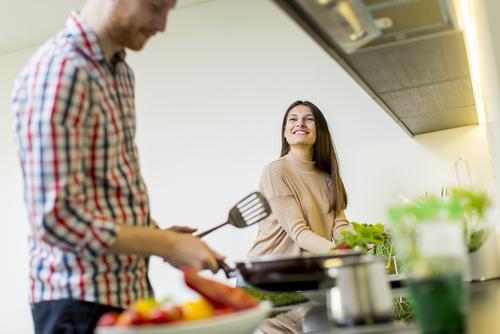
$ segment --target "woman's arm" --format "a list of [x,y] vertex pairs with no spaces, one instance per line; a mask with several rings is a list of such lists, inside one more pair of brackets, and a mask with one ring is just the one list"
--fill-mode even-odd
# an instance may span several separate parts
[[334,220],[334,224],[333,228],[332,233],[333,240],[336,240],[342,237],[342,233],[343,231],[347,231],[354,232],[352,226],[349,221],[346,217],[344,210],[342,210],[341,213],[336,216]]
[[323,253],[328,252],[331,248],[336,247],[334,243],[313,232],[305,219],[301,210],[295,199],[292,195],[281,197],[274,197],[269,200],[274,214],[281,225],[290,238],[302,249],[314,253]]
[[272,209],[273,214],[277,219],[279,223],[290,238],[302,249],[314,253],[325,253],[335,246],[334,243],[313,232],[305,219],[301,208],[294,197],[290,186],[286,180],[286,172],[282,170],[280,166],[273,162],[265,167],[261,177],[260,188],[269,201]]

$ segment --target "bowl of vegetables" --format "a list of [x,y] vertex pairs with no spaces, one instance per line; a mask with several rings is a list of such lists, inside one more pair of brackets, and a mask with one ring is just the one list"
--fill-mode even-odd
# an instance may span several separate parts
[[180,304],[164,303],[151,299],[138,300],[121,313],[108,313],[102,316],[98,323],[96,330],[96,334],[201,334],[218,333],[222,334],[239,333],[252,333],[269,313],[272,305],[268,302],[261,302],[240,288],[231,287],[226,285],[203,277],[193,270],[185,270],[184,275],[185,284],[200,295],[199,299]]

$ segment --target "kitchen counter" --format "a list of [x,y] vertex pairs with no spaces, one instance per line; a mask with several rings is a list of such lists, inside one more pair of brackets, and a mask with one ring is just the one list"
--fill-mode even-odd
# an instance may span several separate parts
[[[306,329],[305,333],[324,334],[378,334],[387,333],[416,334],[421,333],[414,324],[366,326],[353,328],[339,328],[329,325],[320,330],[315,330],[317,324],[326,324],[325,314],[325,306],[315,305],[309,302],[297,306],[273,318],[265,320],[260,327],[261,331],[256,333],[264,333],[268,334],[281,333],[304,333],[303,328],[304,323],[306,323]],[[465,283],[469,285],[470,299],[468,322],[468,334],[487,334],[500,333],[500,279],[495,279],[481,282]]]

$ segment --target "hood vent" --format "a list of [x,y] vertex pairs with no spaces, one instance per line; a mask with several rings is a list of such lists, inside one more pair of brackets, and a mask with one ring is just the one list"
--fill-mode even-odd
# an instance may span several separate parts
[[463,126],[478,124],[474,98],[463,34],[457,27],[451,5],[446,0],[273,0],[283,9],[343,67],[361,86],[410,136]]

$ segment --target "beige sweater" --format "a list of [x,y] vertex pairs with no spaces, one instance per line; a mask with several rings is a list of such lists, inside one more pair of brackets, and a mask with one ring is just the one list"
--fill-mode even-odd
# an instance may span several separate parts
[[269,164],[265,167],[261,177],[260,186],[262,192],[269,201],[273,212],[271,216],[259,223],[258,233],[253,245],[248,254],[248,258],[255,258],[266,255],[297,255],[305,251],[316,253],[324,253],[335,246],[333,240],[341,236],[340,232],[344,230],[353,230],[343,214],[335,220],[334,212],[329,212],[329,199],[331,195],[327,188],[326,181],[329,175],[316,169],[313,162],[301,160],[290,153]]

